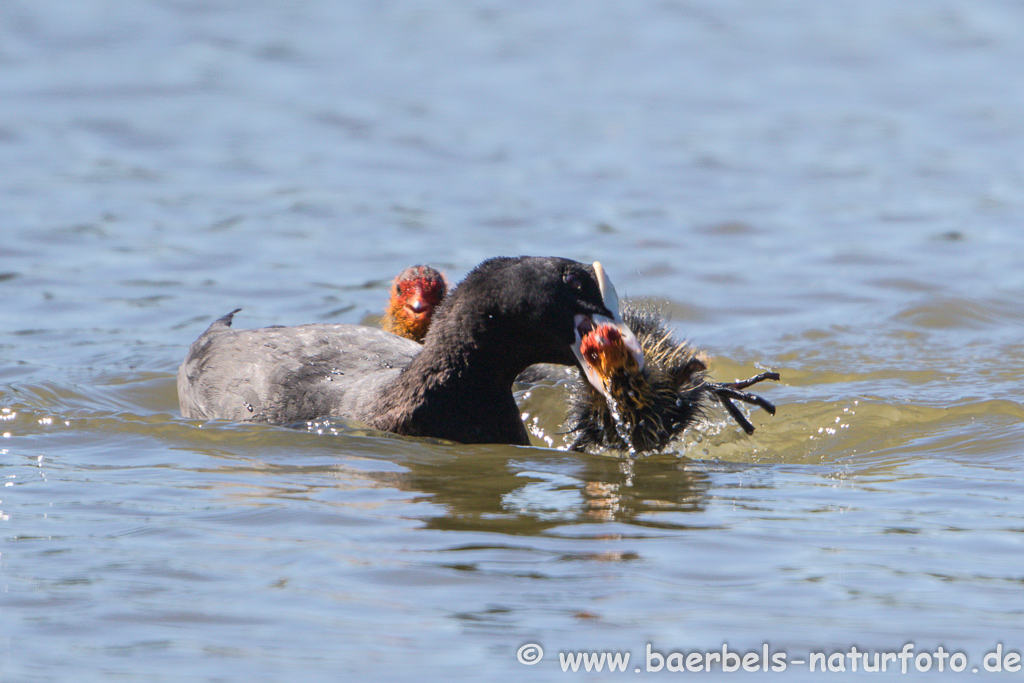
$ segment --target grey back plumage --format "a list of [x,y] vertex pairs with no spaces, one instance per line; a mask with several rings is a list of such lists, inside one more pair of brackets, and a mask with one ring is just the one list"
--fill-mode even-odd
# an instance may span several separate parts
[[376,390],[394,379],[422,347],[416,343],[374,328],[340,324],[313,324],[287,328],[265,328],[253,330],[232,330],[230,314],[216,321],[191,346],[178,374],[179,401],[183,416],[195,419],[223,419],[286,423],[310,420],[327,415],[345,415],[359,419]]

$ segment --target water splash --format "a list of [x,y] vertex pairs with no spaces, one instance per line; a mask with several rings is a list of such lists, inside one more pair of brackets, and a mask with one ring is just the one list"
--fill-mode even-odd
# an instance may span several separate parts
[[637,450],[634,444],[632,436],[636,425],[624,417],[624,412],[620,408],[620,400],[613,398],[608,398],[608,405],[610,412],[616,431],[620,438],[627,446],[626,451],[628,455],[633,456],[637,455]]

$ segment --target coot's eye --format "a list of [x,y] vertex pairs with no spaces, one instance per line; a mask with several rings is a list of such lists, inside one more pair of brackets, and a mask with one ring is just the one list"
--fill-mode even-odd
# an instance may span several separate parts
[[578,291],[582,289],[582,282],[575,273],[566,273],[563,278],[564,282],[573,289]]

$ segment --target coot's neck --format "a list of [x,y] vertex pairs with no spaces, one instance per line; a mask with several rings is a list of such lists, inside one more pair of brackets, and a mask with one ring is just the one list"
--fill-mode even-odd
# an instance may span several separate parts
[[465,443],[507,443],[528,445],[529,441],[511,390],[515,377],[533,363],[530,344],[523,342],[518,326],[505,324],[500,317],[455,306],[446,310],[425,339],[424,348],[383,392],[381,398],[386,411],[373,425],[411,435],[421,434],[437,436]]

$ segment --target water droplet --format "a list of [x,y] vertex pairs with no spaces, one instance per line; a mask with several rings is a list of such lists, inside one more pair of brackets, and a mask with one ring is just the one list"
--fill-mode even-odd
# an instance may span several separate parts
[[637,453],[632,438],[634,426],[630,424],[628,420],[623,417],[623,413],[619,407],[619,402],[612,399],[609,403],[609,407],[615,426],[616,431],[621,440],[626,445],[628,453],[633,454]]

